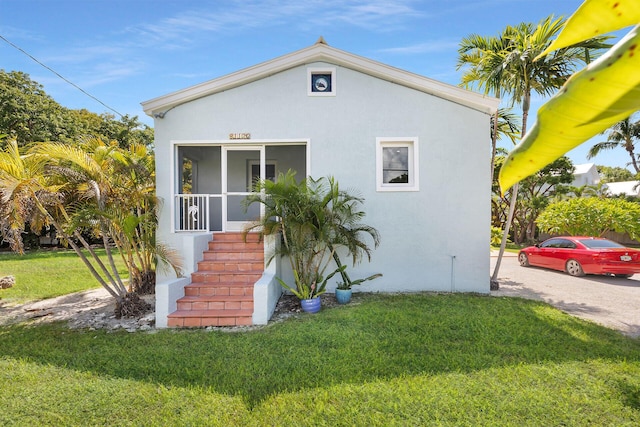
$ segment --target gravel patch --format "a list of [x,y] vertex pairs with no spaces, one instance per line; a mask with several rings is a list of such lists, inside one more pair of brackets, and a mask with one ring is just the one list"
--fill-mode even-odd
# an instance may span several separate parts
[[[34,324],[62,321],[67,321],[70,329],[87,329],[91,330],[102,329],[110,331],[125,330],[129,332],[144,331],[155,332],[155,313],[154,308],[139,318],[125,318],[117,319],[114,314],[115,306],[115,299],[105,290],[103,288],[81,292],[21,305],[10,305],[0,299],[0,326],[27,322]],[[308,315],[302,312],[298,298],[292,295],[283,295],[277,304],[274,314],[267,325],[228,327],[209,327],[205,329],[232,332],[254,330],[280,322],[293,317],[298,317]],[[323,310],[339,305],[333,295],[325,294],[321,296]],[[155,295],[147,295],[142,297],[154,307],[155,301]]]

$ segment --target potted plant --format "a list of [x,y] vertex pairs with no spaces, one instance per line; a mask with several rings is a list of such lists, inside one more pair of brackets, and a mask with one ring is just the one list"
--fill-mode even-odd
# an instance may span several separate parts
[[335,292],[336,301],[340,304],[346,304],[350,302],[352,295],[352,289],[347,283],[343,282],[338,282]]
[[[264,207],[263,217],[245,228],[245,233],[256,230],[262,235],[280,234],[281,243],[270,256],[266,263],[270,263],[277,255],[287,259],[291,267],[295,283],[290,285],[278,278],[279,283],[302,301],[318,299],[326,290],[327,283],[337,272],[344,273],[345,267],[340,264],[334,270],[329,271],[335,256],[336,248],[345,247],[354,260],[359,259],[362,252],[369,254],[370,250],[367,244],[360,237],[364,231],[372,236],[377,247],[378,235],[375,229],[358,223],[365,213],[357,209],[362,199],[340,189],[336,181],[331,177],[316,179],[309,177],[297,182],[294,171],[289,170],[286,174],[279,174],[277,181],[263,180],[256,182],[253,194],[246,197],[245,208],[254,203],[261,203]],[[314,301],[312,310],[320,310],[316,306],[320,301]],[[301,304],[305,307],[310,303]]]
[[309,313],[317,313],[321,307],[321,302],[320,295],[326,292],[326,286],[327,282],[338,270],[331,272],[323,281],[322,277],[319,277],[310,285],[300,280],[299,274],[294,270],[293,272],[296,284],[296,288],[292,288],[279,278],[276,278],[281,285],[300,299],[302,310]]
[[339,266],[339,271],[342,277],[342,281],[338,283],[335,292],[336,301],[340,304],[346,304],[350,302],[352,294],[352,286],[359,285],[364,282],[383,276],[379,272],[363,279],[351,280],[344,265],[342,264],[338,254],[334,251],[333,256],[335,263]]

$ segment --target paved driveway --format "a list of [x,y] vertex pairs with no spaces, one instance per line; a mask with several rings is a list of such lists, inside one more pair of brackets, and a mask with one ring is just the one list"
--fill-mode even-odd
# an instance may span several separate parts
[[[496,296],[516,296],[544,301],[568,313],[620,331],[629,336],[640,337],[640,274],[635,275],[630,279],[590,275],[583,277],[572,277],[565,273],[533,267],[520,267],[515,254],[505,253],[501,265],[499,276],[500,290],[490,292]],[[491,274],[497,259],[495,252],[491,255]]]

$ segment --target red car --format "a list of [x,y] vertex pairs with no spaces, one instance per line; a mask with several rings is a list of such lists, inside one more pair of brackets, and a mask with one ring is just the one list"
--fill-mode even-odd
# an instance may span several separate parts
[[519,253],[518,258],[520,265],[524,267],[535,266],[564,271],[573,276],[583,276],[587,274],[606,274],[629,278],[636,273],[640,273],[640,250],[632,249],[603,238],[572,236],[564,236],[549,239],[540,244],[522,249]]

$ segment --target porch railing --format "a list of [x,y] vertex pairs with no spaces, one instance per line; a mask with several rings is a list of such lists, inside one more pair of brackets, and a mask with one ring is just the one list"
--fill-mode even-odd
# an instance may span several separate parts
[[175,224],[175,231],[210,231],[210,215],[211,209],[210,200],[215,195],[205,194],[175,194],[175,207],[176,211]]

